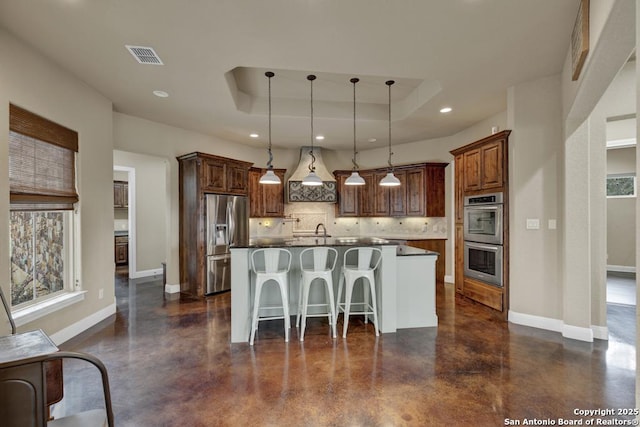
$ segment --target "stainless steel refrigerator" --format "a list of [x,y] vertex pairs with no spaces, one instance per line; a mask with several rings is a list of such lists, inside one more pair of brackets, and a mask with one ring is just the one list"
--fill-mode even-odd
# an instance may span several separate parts
[[248,197],[208,194],[206,198],[207,267],[207,284],[205,294],[212,294],[225,291],[230,289],[231,274],[230,261],[230,247],[236,245],[247,245],[249,237],[249,220]]

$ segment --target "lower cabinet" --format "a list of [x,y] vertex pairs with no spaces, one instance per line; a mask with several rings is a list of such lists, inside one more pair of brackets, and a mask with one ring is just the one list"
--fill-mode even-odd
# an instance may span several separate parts
[[116,265],[124,265],[128,264],[128,236],[115,236],[115,261]]
[[436,283],[444,283],[444,279],[446,266],[446,239],[426,239],[424,240],[411,240],[407,241],[407,245],[410,246],[440,253],[436,262]]
[[464,277],[464,287],[463,294],[467,297],[473,300],[488,306],[499,311],[503,311],[504,306],[503,297],[504,293],[502,288],[501,288],[486,284],[468,277]]

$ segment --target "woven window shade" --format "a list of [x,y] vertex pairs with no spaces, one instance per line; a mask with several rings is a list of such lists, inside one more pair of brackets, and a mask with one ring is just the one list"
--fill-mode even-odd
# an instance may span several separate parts
[[9,154],[9,177],[11,210],[48,210],[71,209],[78,198],[75,186],[75,153],[77,149],[77,133],[12,105],[10,111]]

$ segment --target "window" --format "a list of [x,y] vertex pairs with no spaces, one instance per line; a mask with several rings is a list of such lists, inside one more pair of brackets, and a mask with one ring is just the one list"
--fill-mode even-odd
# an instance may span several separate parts
[[11,306],[21,308],[48,299],[73,289],[73,207],[78,198],[75,187],[75,154],[78,150],[78,138],[77,133],[14,105],[10,105],[9,160],[10,210]]
[[612,174],[607,176],[607,183],[606,185],[607,197],[636,197],[636,179],[635,174]]

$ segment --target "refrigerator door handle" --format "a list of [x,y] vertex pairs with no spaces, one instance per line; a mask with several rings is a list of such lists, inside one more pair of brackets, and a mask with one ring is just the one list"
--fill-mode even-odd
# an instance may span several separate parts
[[227,204],[227,219],[228,223],[227,232],[228,233],[227,240],[229,246],[232,246],[235,242],[235,220],[233,216],[233,200],[234,199],[230,198]]

